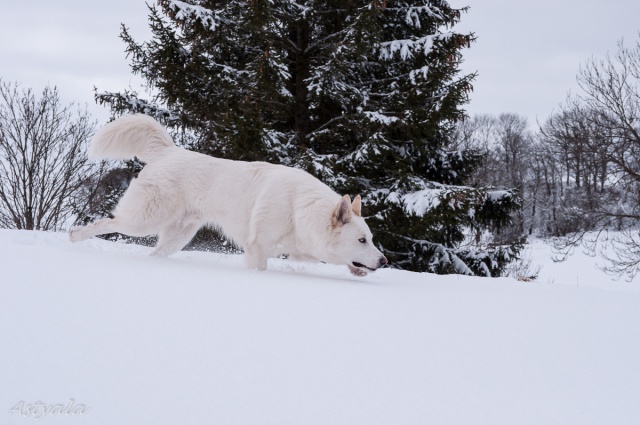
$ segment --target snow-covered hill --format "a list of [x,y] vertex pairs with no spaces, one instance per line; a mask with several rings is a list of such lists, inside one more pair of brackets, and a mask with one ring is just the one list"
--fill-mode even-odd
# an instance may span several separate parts
[[48,407],[52,409],[41,422],[51,424],[176,424],[415,425],[640,424],[640,294],[543,283],[522,283],[507,279],[486,279],[381,270],[362,279],[350,275],[346,268],[272,261],[268,272],[246,271],[241,257],[184,251],[168,259],[148,258],[149,249],[93,239],[73,246],[63,234],[0,230],[0,341],[0,424],[29,424]]

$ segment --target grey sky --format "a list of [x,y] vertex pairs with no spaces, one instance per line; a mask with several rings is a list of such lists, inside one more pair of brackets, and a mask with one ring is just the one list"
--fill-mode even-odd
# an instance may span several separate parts
[[618,41],[623,38],[628,46],[637,43],[640,26],[640,0],[590,0],[584,1],[566,0],[509,1],[489,0],[451,0],[451,4],[455,7],[470,5],[471,9],[462,19],[457,28],[460,32],[475,32],[479,39],[464,53],[465,61],[462,69],[468,72],[479,71],[467,110],[470,114],[512,112],[526,116],[531,124],[535,124],[536,118],[541,122],[564,100],[569,89],[574,93],[580,91],[575,79],[580,65],[593,56],[603,59],[608,52],[615,53]]
[[74,101],[88,106],[90,112],[102,124],[109,116],[106,108],[96,105],[93,98],[93,86],[101,90],[118,91],[130,86],[139,87],[141,80],[131,75],[129,65],[124,52],[125,44],[119,39],[120,23],[125,23],[137,39],[144,40],[150,35],[147,25],[147,8],[144,1],[134,0],[111,0],[104,2],[81,0],[63,0],[54,2],[49,0],[3,1],[0,17],[0,77],[7,81],[18,81],[25,87],[31,87],[39,91],[48,83],[57,86],[65,102]]
[[[477,33],[478,41],[464,52],[465,62],[462,69],[466,72],[479,71],[467,110],[471,113],[487,113],[514,112],[526,116],[533,125],[536,117],[542,121],[565,97],[568,90],[578,91],[575,79],[580,64],[592,56],[603,57],[607,51],[615,52],[617,40],[624,38],[629,45],[638,41],[640,26],[640,2],[636,0],[601,0],[577,1],[561,0],[515,1],[481,0],[449,0],[454,7],[470,5],[471,9],[462,19],[457,31]],[[140,80],[132,76],[124,52],[124,44],[118,37],[121,22],[127,25],[137,40],[148,40],[147,9],[143,0],[111,0],[107,2],[80,0],[29,0],[15,1],[3,0],[0,16],[0,77],[7,81],[19,81],[24,86],[40,90],[48,83],[57,85],[64,100],[87,104],[91,113],[102,123],[109,116],[105,108],[94,104],[93,89],[116,91],[130,86],[139,88]]]

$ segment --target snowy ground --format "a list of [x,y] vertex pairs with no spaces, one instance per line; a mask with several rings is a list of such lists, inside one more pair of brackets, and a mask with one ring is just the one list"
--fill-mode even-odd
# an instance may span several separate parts
[[556,272],[543,265],[540,282],[523,283],[508,279],[484,279],[382,270],[363,279],[352,277],[345,268],[326,265],[290,265],[284,261],[273,261],[268,272],[246,271],[239,257],[185,251],[169,259],[149,258],[149,249],[93,239],[73,246],[63,234],[0,230],[0,341],[0,424],[31,424],[44,407],[28,411],[28,406],[48,406],[53,410],[40,421],[50,424],[172,424],[418,425],[640,424],[640,295],[632,290],[602,290],[562,281],[564,274],[550,283],[545,277]]
[[[601,268],[607,264],[603,258],[590,256],[584,247],[580,246],[572,250],[570,255],[563,262],[554,262],[553,258],[563,257],[560,253],[553,251],[551,245],[544,240],[533,239],[523,254],[523,258],[529,258],[534,266],[539,266],[539,272],[537,282],[588,288],[595,288],[613,291],[630,292],[640,294],[640,275],[630,281],[625,280],[625,276],[617,277],[606,274]],[[609,249],[608,254],[613,256],[613,251]]]

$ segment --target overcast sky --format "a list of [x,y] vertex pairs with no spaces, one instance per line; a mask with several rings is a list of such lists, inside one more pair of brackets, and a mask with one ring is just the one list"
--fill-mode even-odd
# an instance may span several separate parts
[[[464,72],[479,72],[467,110],[471,113],[487,113],[514,112],[526,116],[533,125],[536,119],[543,121],[565,97],[568,90],[579,91],[575,79],[580,65],[592,56],[604,57],[607,51],[615,52],[618,40],[624,38],[629,46],[639,41],[640,19],[640,0],[540,0],[536,1],[450,0],[453,7],[472,6],[456,29],[461,32],[474,32],[479,38],[465,54]],[[134,38],[141,41],[149,38],[146,4],[141,0],[113,0],[102,2],[83,0],[27,0],[15,1],[3,0],[0,16],[0,77],[6,81],[16,81],[40,91],[47,83],[57,85],[64,100],[87,104],[90,112],[101,124],[109,117],[106,108],[94,104],[92,87],[97,86],[100,91],[118,91],[131,86],[136,89],[142,82],[131,75],[123,43],[118,37],[121,22],[129,27]]]

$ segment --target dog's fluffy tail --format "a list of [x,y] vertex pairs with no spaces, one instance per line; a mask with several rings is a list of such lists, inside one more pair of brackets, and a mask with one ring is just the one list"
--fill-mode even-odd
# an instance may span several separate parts
[[119,118],[101,128],[94,136],[88,150],[88,157],[92,160],[106,159],[117,160],[124,160],[133,158],[134,156],[147,163],[152,162],[157,155],[164,150],[175,145],[168,133],[155,119],[143,114],[137,114]]

